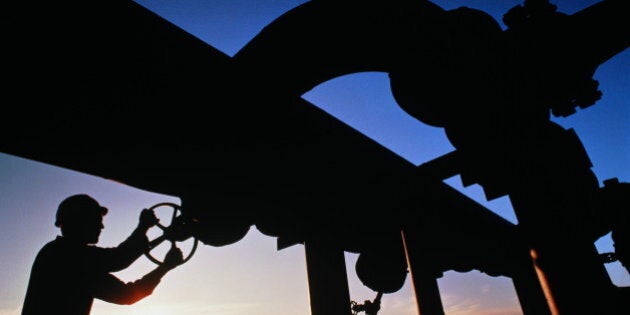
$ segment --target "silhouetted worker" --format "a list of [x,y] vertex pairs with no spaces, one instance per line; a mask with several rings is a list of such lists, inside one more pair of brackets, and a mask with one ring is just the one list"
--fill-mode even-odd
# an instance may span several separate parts
[[61,229],[61,236],[46,244],[39,252],[32,267],[30,278],[22,311],[22,315],[49,314],[70,315],[89,314],[94,298],[117,304],[132,304],[151,294],[165,274],[183,262],[183,255],[179,249],[173,248],[166,255],[164,263],[135,282],[125,283],[110,273],[127,268],[148,249],[149,243],[146,232],[159,221],[152,210],[143,209],[140,215],[138,226],[127,239],[115,248],[103,248],[94,246],[98,241],[103,226],[103,216],[108,212],[107,208],[100,206],[96,200],[84,193],[68,197],[60,203],[57,211],[55,225]]

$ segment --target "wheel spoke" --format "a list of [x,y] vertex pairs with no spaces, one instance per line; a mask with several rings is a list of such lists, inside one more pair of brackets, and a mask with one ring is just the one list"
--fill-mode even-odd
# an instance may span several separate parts
[[[171,221],[168,226],[163,225],[158,222],[155,226],[162,230],[162,235],[153,240],[149,242],[148,250],[144,253],[147,258],[155,264],[162,265],[164,262],[157,259],[151,255],[151,251],[154,249],[166,240],[170,242],[172,248],[177,248],[177,241],[174,239],[168,239],[166,235],[166,231],[170,228],[171,225],[175,224],[180,217],[178,217],[178,211],[180,211],[181,213],[180,206],[172,203],[159,203],[150,208],[151,211],[159,207],[166,206],[173,208],[172,214]],[[193,236],[193,240],[194,239],[191,251],[185,259],[183,259],[183,263],[189,260],[192,256],[196,250],[198,243],[198,239]]]
[[172,217],[170,222],[172,222],[169,224],[174,224],[176,221],[177,214],[178,210],[178,208],[174,208],[174,210],[172,214]]
[[152,241],[149,242],[149,250],[151,250],[155,248],[161,244],[166,238],[165,235],[161,235],[161,236],[157,238]]

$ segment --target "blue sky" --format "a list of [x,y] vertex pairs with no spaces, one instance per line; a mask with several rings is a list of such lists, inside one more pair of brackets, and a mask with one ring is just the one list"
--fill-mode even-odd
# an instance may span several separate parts
[[[117,306],[96,302],[93,314],[202,314],[225,315],[257,314],[308,315],[308,294],[303,247],[299,245],[279,251],[275,250],[275,239],[264,236],[253,228],[243,240],[225,247],[200,246],[191,261],[170,273],[153,295],[133,306]],[[100,245],[113,246],[122,240],[135,224],[140,210],[160,202],[180,203],[177,197],[157,194],[97,177],[0,153],[0,252],[3,262],[0,266],[0,315],[19,314],[31,263],[40,247],[59,233],[52,223],[57,204],[68,195],[84,192],[89,193],[110,209]],[[412,163],[419,164],[452,150],[441,129],[424,125],[404,113],[393,101],[386,73],[360,73],[334,79],[314,88],[302,97],[370,137]],[[595,76],[604,95],[598,103],[567,118],[553,118],[562,126],[575,129],[589,154],[600,182],[614,176],[625,182],[630,182],[630,132],[630,109],[626,104],[630,98],[629,83],[630,53],[626,50],[599,68]],[[234,54],[266,25],[284,12],[304,2],[284,0],[180,0],[138,0],[139,3],[230,56]],[[448,272],[439,281],[443,301],[448,315],[499,314],[520,314],[511,281],[502,277],[493,277],[475,271],[467,273]],[[416,315],[411,287],[408,279],[400,292],[384,295],[381,315]],[[517,223],[507,197],[486,202],[478,185],[463,188],[456,176],[447,182],[510,221]],[[467,6],[483,10],[500,21],[501,15],[520,1],[444,1],[433,1],[446,9]],[[355,255],[347,253],[346,258],[352,299],[360,301],[373,298],[375,294],[361,284],[354,274]],[[142,258],[129,269],[118,274],[125,280],[132,281],[153,267],[151,262]],[[596,2],[591,0],[571,1],[552,1],[563,12],[571,14]],[[617,262],[606,266],[614,282],[619,285],[630,285],[630,278]],[[600,251],[612,251],[610,240],[608,235],[597,242]]]

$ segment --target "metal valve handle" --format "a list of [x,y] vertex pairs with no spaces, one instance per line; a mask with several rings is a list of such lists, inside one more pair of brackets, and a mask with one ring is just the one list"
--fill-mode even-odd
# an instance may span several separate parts
[[173,208],[172,216],[169,226],[162,225],[159,222],[155,225],[162,230],[162,235],[149,242],[149,249],[144,254],[149,260],[158,265],[162,265],[164,262],[154,257],[151,253],[151,251],[160,245],[163,241],[170,241],[172,247],[177,247],[176,243],[184,241],[191,237],[194,239],[191,251],[183,260],[183,263],[187,262],[193,255],[196,250],[198,244],[198,240],[196,237],[183,233],[186,229],[187,222],[182,218],[181,207],[177,204],[166,202],[158,203],[148,209],[152,211],[160,207],[169,207]]

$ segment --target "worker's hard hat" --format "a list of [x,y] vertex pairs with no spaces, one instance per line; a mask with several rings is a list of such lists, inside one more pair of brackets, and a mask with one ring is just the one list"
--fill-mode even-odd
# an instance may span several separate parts
[[108,212],[108,209],[102,206],[93,198],[86,194],[76,194],[65,199],[59,204],[56,216],[55,226],[60,227],[65,222],[75,221],[78,219],[84,218],[88,215],[92,214],[95,212],[103,216]]

